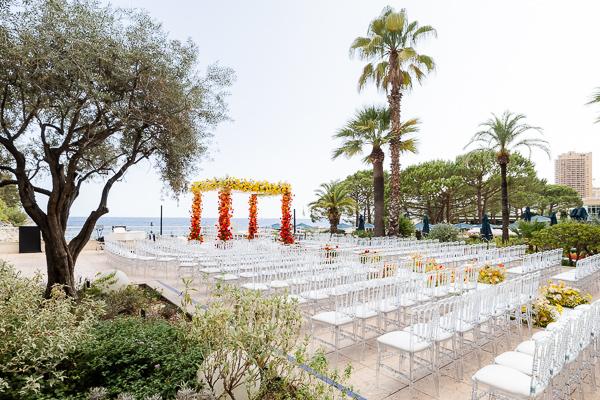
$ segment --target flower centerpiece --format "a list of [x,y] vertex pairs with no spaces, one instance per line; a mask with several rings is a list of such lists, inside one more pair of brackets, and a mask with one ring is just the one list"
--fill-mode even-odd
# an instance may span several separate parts
[[494,264],[486,263],[479,271],[478,282],[486,284],[498,284],[502,282],[506,279],[506,269],[503,264]]
[[364,264],[368,262],[369,263],[373,263],[380,262],[383,258],[383,256],[379,254],[380,252],[368,250],[359,253],[360,261],[360,262]]
[[326,263],[332,263],[334,258],[338,256],[338,247],[336,244],[335,248],[332,246],[328,244],[324,245],[326,246],[320,248],[320,252],[323,253],[325,260]]
[[[532,305],[532,322],[537,325],[541,327],[545,327],[549,324],[558,320],[558,319],[562,313],[562,307],[559,305],[551,305],[549,300],[542,297],[538,297],[536,301]],[[525,307],[523,307],[522,311],[525,312]]]
[[589,304],[592,298],[590,294],[583,295],[580,290],[567,286],[563,282],[559,285],[554,285],[549,282],[549,286],[542,287],[540,292],[542,297],[549,301],[549,305],[573,308],[579,305],[585,304]]

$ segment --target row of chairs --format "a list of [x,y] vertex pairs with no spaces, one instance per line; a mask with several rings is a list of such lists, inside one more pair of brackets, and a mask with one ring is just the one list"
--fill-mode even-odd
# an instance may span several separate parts
[[566,283],[583,291],[590,291],[594,285],[597,290],[600,280],[600,253],[577,261],[575,269],[552,276],[553,280]]
[[[376,370],[376,382],[378,386],[381,368],[388,370],[408,382],[410,399],[413,395],[415,382],[428,375],[433,376],[436,395],[439,396],[439,382],[440,368],[453,362],[457,379],[462,379],[465,358],[470,352],[475,352],[479,367],[481,367],[481,348],[489,342],[495,355],[497,351],[497,340],[504,335],[510,348],[510,325],[516,325],[520,336],[523,319],[531,326],[531,305],[536,297],[539,285],[539,273],[534,273],[479,290],[470,291],[460,296],[454,296],[440,301],[427,303],[413,307],[410,314],[410,325],[403,329],[387,333],[377,338],[378,350]],[[401,367],[403,359],[409,361],[407,371],[398,369],[383,361],[393,356],[399,356]]]
[[521,265],[507,269],[507,273],[519,275],[540,271],[542,281],[546,281],[553,275],[560,270],[562,255],[562,248],[553,250],[528,254],[523,256]]
[[600,301],[591,304],[578,306],[570,316],[562,318],[557,322],[548,325],[547,329],[533,335],[531,340],[520,343],[514,351],[508,351],[495,357],[493,365],[486,366],[475,373],[472,378],[473,387],[472,400],[476,400],[488,395],[498,397],[513,399],[534,399],[546,397],[570,399],[575,389],[578,393],[579,400],[584,398],[584,379],[588,376],[592,392],[596,392],[595,365],[599,357],[600,315]]

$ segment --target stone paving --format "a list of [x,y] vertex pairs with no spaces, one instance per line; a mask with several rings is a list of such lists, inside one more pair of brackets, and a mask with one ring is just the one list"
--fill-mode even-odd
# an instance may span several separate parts
[[[376,339],[377,333],[373,333],[367,341],[364,359],[358,359],[361,353],[358,345],[349,345],[340,350],[337,364],[341,369],[349,362],[354,366],[350,383],[356,391],[367,400],[392,400],[409,399],[408,387],[390,373],[382,369],[378,388],[375,384],[377,351]],[[453,367],[443,368],[440,383],[440,399],[456,400],[470,399],[472,391],[471,376],[479,369],[474,355],[465,359],[464,379],[460,382],[456,380]],[[133,275],[133,271],[126,271],[133,283],[146,283],[161,291],[166,298],[179,305],[181,297],[171,289],[182,290],[184,285],[174,277],[167,279],[163,271],[158,271],[152,276]],[[75,276],[83,279],[111,269],[103,252],[91,251],[82,252],[76,263]],[[0,254],[2,259],[12,264],[26,276],[32,276],[39,270],[44,276],[46,267],[45,257],[43,253],[31,253],[27,254]],[[436,399],[432,377],[428,376],[418,381],[415,386],[414,400],[431,400]],[[204,287],[191,292],[191,297],[200,304],[205,304],[207,299]],[[489,346],[484,346],[482,365],[491,364],[494,360]],[[585,381],[584,392],[586,399],[600,399],[600,392],[591,393],[589,382]],[[513,349],[520,343],[514,328],[511,340]],[[498,352],[506,351],[506,340],[500,340]],[[523,340],[527,340],[530,336],[527,329],[523,329]],[[328,351],[328,357],[333,364],[333,351]],[[304,331],[309,332],[311,326],[305,326]],[[597,299],[598,293],[591,293]],[[406,371],[406,364],[402,369]]]

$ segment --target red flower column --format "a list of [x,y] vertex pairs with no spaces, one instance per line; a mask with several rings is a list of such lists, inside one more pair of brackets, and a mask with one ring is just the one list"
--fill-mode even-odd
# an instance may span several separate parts
[[291,221],[292,217],[291,212],[291,208],[292,196],[291,192],[287,192],[283,194],[282,203],[282,215],[281,220],[280,241],[286,244],[294,244],[294,237],[292,233],[292,226]]
[[232,203],[231,192],[229,188],[224,188],[219,191],[219,224],[218,239],[225,241],[232,239],[233,236],[230,230],[230,224],[232,208],[231,207]]
[[257,194],[251,194],[249,202],[250,207],[249,210],[249,219],[248,234],[247,239],[254,239],[255,235],[258,231],[257,220]]
[[203,243],[203,236],[201,233],[201,224],[200,226],[202,208],[201,205],[201,193],[199,192],[195,194],[192,205],[191,216],[191,222],[189,240],[197,240]]

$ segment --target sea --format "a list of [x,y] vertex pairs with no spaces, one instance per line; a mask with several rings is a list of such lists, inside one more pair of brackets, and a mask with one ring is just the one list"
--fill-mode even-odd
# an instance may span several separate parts
[[[160,233],[160,227],[161,221],[160,217],[118,217],[102,216],[96,224],[96,235],[102,236],[111,232],[113,226],[125,226],[127,230],[143,230],[151,233]],[[162,219],[163,235],[181,236],[189,234],[190,218],[182,218],[166,217]],[[75,235],[78,228],[82,227],[87,217],[70,216],[67,225],[67,236]],[[296,224],[304,223],[310,226],[319,227],[328,227],[328,221],[320,221],[313,223],[310,219],[302,218],[296,218]],[[271,225],[280,223],[280,219],[276,218],[257,218],[258,227],[270,227]],[[247,231],[249,222],[248,218],[232,218],[231,221],[236,222],[240,231]],[[218,222],[218,218],[201,218],[201,226],[215,226]]]

